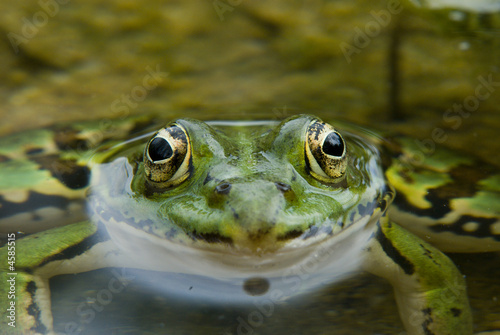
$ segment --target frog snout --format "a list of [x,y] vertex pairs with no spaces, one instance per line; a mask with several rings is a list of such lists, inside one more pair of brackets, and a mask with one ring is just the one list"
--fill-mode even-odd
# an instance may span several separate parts
[[[215,187],[215,192],[218,194],[223,195],[227,195],[231,191],[232,185],[230,182],[223,182],[221,183]],[[289,192],[293,190],[292,189],[291,185],[287,184],[288,183],[281,182],[277,181],[279,182],[274,182],[274,186],[275,185],[277,190],[284,194]]]
[[263,180],[241,181],[243,180],[225,180],[218,183],[214,188],[211,206],[222,209],[225,213],[231,213],[232,217],[231,219],[233,228],[241,228],[239,237],[245,236],[245,239],[250,239],[255,241],[271,237],[268,235],[273,235],[274,228],[279,222],[283,221],[283,212],[288,206],[295,196],[292,186],[288,183],[283,181]]

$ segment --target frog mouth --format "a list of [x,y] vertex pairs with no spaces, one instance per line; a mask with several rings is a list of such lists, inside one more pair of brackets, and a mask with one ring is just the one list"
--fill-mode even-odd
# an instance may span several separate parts
[[[281,234],[272,235],[271,228],[265,231],[261,230],[256,233],[247,233],[247,238],[243,241],[239,240],[235,241],[232,237],[225,236],[217,232],[205,233],[189,232],[185,233],[195,242],[205,243],[211,247],[218,245],[229,248],[242,250],[246,247],[253,252],[258,251],[259,253],[274,252],[291,242],[296,241],[301,241],[298,243],[308,244],[307,239],[319,241],[330,237],[335,233],[329,221],[328,224],[317,225],[313,224],[303,231],[297,229]],[[335,234],[341,229],[340,225]]]
[[188,236],[192,238],[194,240],[200,240],[210,244],[214,244],[215,243],[217,244],[222,243],[231,246],[235,245],[234,244],[233,238],[224,236],[218,233],[202,233],[192,232],[194,233],[189,233]]
[[[380,217],[386,208],[386,201],[381,201],[378,199],[359,204],[342,217],[335,219],[326,218],[319,222],[317,218],[313,220],[307,225],[299,224],[294,226],[298,228],[289,228],[286,226],[293,226],[292,221],[285,219],[281,222],[267,222],[258,224],[261,228],[252,231],[241,228],[240,234],[234,233],[229,237],[216,231],[200,233],[196,231],[185,231],[185,233],[191,240],[194,247],[198,247],[204,249],[219,249],[225,252],[236,252],[263,255],[267,253],[275,253],[282,249],[293,248],[301,248],[312,244],[316,244],[331,238],[345,230],[354,230],[357,228],[350,228],[351,225],[359,225],[359,222],[369,222],[372,216],[376,218]],[[367,229],[372,229],[372,227],[364,227]],[[239,224],[233,223],[236,227]]]

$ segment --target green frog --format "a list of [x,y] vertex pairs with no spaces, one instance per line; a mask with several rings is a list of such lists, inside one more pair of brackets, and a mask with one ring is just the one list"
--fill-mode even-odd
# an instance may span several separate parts
[[[49,279],[55,275],[84,272],[107,267],[120,267],[199,276],[209,287],[214,281],[241,285],[249,296],[275,296],[277,291],[291,295],[345,278],[355,271],[363,270],[387,279],[393,285],[400,315],[408,334],[473,334],[472,321],[464,279],[453,263],[443,252],[479,252],[500,250],[500,175],[497,169],[472,158],[439,147],[430,155],[423,155],[414,140],[398,136],[384,136],[343,123],[327,123],[312,115],[295,115],[283,121],[219,121],[205,122],[189,119],[178,119],[151,133],[155,121],[147,117],[138,117],[110,123],[90,123],[36,130],[3,138],[0,142],[0,226],[4,244],[0,250],[1,287],[1,330],[13,334],[54,334],[51,306]],[[207,288],[218,291],[224,285]]]

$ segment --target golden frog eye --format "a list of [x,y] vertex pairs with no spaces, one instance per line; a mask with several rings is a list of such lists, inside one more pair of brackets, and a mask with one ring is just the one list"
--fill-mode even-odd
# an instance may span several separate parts
[[308,127],[305,148],[307,163],[311,175],[320,181],[327,183],[334,183],[339,181],[345,174],[347,166],[347,151],[345,143],[341,135],[331,125],[315,119]]
[[189,176],[189,169],[191,153],[191,148],[188,136],[184,128],[177,124],[173,124],[158,131],[150,140],[146,146],[144,154],[144,160],[145,174],[148,181],[158,188],[164,188],[179,184]]

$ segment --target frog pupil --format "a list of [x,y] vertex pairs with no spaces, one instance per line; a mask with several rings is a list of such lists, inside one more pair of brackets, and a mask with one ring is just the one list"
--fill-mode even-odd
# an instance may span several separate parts
[[154,161],[158,161],[167,159],[171,157],[173,153],[173,151],[169,143],[163,138],[157,137],[151,141],[148,151],[150,158]]
[[337,133],[333,132],[331,132],[326,138],[323,144],[323,152],[329,155],[334,156],[341,157],[344,151],[344,144],[341,138]]

